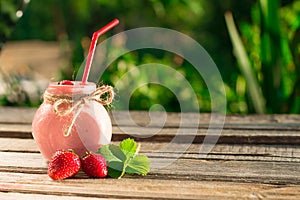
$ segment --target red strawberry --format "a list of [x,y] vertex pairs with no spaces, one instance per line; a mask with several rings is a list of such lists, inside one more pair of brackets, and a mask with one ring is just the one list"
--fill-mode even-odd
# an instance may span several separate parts
[[79,172],[81,166],[81,162],[79,156],[77,155],[72,151],[58,150],[52,157],[49,163],[48,170],[48,175],[54,180],[61,180],[73,176]]
[[72,81],[68,80],[64,80],[59,82],[58,81],[58,85],[74,85],[74,83]]
[[93,177],[98,177],[103,178],[101,177],[106,177],[108,173],[108,171],[105,158],[101,155],[99,154],[95,154],[91,152],[88,152],[82,159],[82,169],[88,176]]

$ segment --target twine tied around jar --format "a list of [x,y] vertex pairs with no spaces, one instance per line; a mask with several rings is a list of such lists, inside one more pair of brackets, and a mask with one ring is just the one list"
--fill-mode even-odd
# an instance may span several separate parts
[[112,86],[104,85],[99,87],[96,90],[90,94],[86,95],[82,94],[61,94],[63,95],[52,94],[46,91],[43,95],[44,101],[45,103],[49,103],[54,106],[53,107],[55,113],[60,116],[64,116],[69,114],[73,112],[75,113],[71,123],[66,129],[64,133],[64,136],[69,136],[71,132],[73,126],[78,116],[86,103],[90,101],[94,101],[103,105],[108,105],[113,101],[114,97],[114,91]]

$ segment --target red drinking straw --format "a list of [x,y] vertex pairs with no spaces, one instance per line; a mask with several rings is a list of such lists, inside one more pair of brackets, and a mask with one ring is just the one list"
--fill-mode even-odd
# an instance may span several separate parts
[[114,19],[114,20],[107,24],[107,25],[100,29],[96,32],[94,32],[92,38],[88,55],[85,67],[84,72],[82,79],[82,84],[86,84],[88,79],[89,73],[95,50],[95,49],[99,36],[103,34],[115,26],[119,23],[119,21],[118,19]]

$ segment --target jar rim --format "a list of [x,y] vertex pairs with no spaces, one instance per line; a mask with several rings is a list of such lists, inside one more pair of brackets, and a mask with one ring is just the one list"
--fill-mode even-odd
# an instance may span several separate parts
[[46,90],[47,90],[47,92],[54,94],[87,94],[92,92],[95,91],[96,87],[96,84],[92,82],[88,82],[84,84],[83,85],[81,81],[72,81],[73,85],[63,85],[57,84],[60,82],[50,82]]

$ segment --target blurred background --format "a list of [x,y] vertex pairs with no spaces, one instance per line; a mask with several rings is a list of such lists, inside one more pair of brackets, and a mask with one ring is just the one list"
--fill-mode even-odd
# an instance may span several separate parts
[[[183,33],[193,38],[206,49],[218,67],[225,85],[227,104],[227,113],[247,114],[252,113],[300,113],[300,0],[294,0],[178,0],[67,0],[0,0],[0,106],[37,106],[42,102],[40,97],[49,82],[65,79],[73,80],[87,54],[93,32],[97,30],[115,18],[120,19],[120,25],[99,38],[100,42],[111,35],[134,28],[155,26],[172,29]],[[171,53],[153,49],[143,49],[125,54],[112,64],[103,74],[101,82],[114,85],[114,81],[131,69],[144,63],[155,62],[171,66],[183,75],[189,81],[197,95],[201,112],[210,112],[210,95],[201,77],[190,64],[179,56]],[[153,84],[149,84],[137,89],[133,94],[130,100],[130,110],[147,110],[153,105],[159,103],[169,112],[179,112],[180,108],[175,95],[165,87]]]

